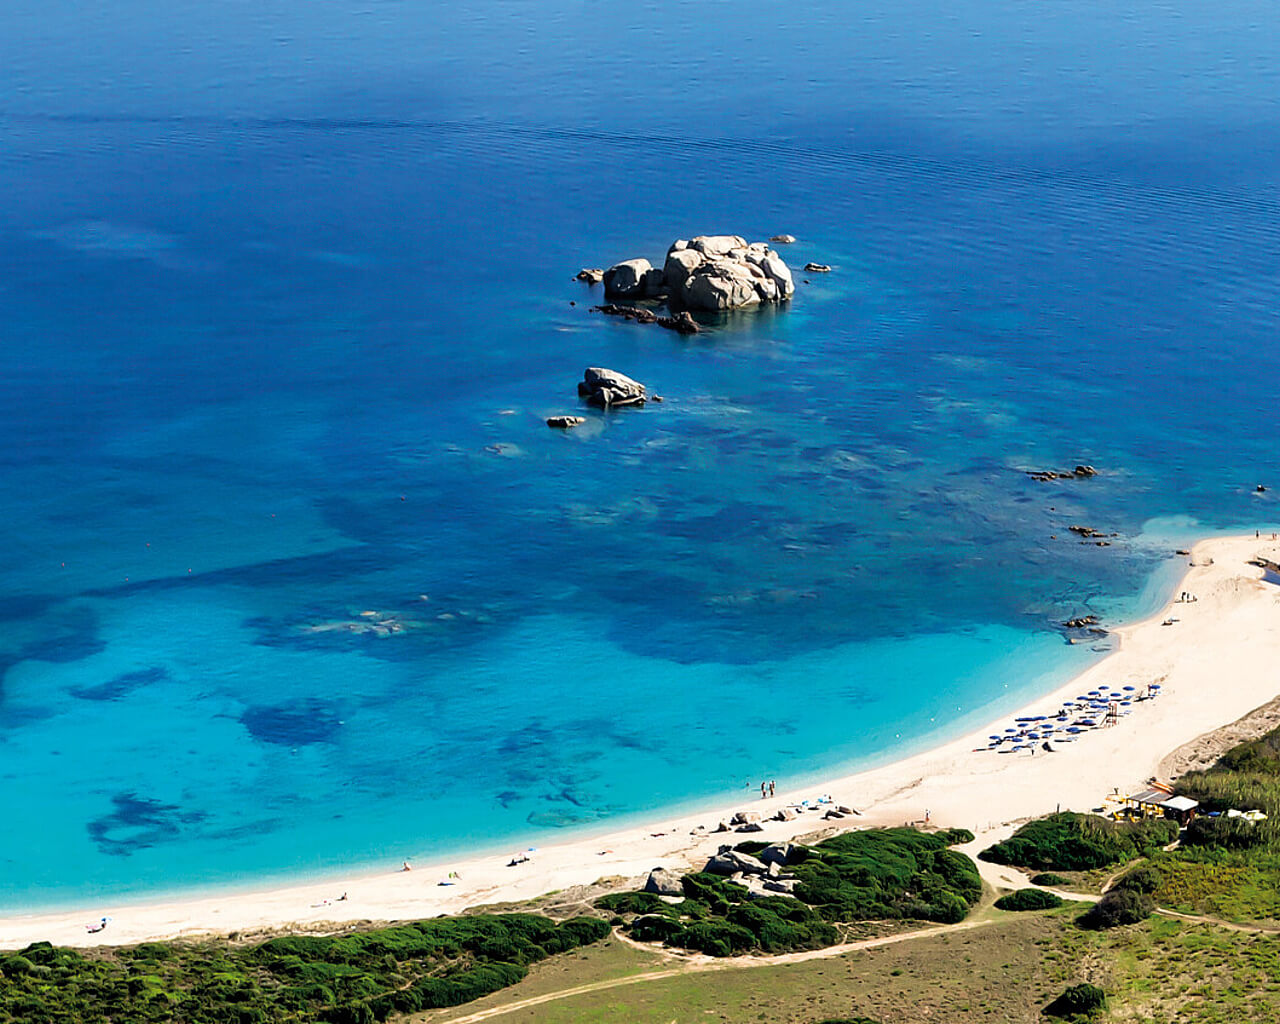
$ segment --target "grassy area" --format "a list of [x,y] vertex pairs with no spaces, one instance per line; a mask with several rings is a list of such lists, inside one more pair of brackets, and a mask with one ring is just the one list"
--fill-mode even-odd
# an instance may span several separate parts
[[[576,995],[492,1017],[498,1024],[601,1024],[623,1020],[640,1024],[685,1024],[722,1021],[737,1024],[813,1024],[824,1019],[865,1017],[886,1023],[932,1020],[958,1024],[1040,1021],[1040,1009],[1077,978],[1072,955],[1044,955],[1062,947],[1062,936],[1073,930],[1070,911],[1031,915],[1001,915],[995,924],[924,937],[874,949],[785,965],[741,967],[732,959],[700,971]],[[484,1005],[509,1005],[523,998],[527,987],[523,984],[469,1007],[415,1019],[440,1024],[469,1014]],[[593,950],[585,977],[599,981],[600,954],[622,955],[616,946],[608,950]]]
[[1243,933],[1200,924],[1191,924],[1155,917],[1141,926],[1107,934],[1096,951],[1109,957],[1112,965],[1110,981],[1112,1010],[1106,1020],[1152,1024],[1234,1024],[1280,1020],[1280,937]]

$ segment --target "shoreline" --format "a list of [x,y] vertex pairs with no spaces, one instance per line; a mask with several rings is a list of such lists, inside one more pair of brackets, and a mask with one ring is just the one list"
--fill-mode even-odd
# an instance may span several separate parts
[[[1280,562],[1280,541],[1236,536],[1207,538],[1191,548],[1190,565],[1156,614],[1111,630],[1116,648],[1057,689],[960,737],[870,769],[787,787],[768,800],[748,793],[715,808],[649,816],[644,824],[608,829],[529,851],[529,861],[509,867],[507,855],[475,852],[404,871],[355,874],[253,890],[241,889],[0,917],[0,950],[43,940],[80,947],[275,929],[332,930],[357,922],[420,919],[487,904],[527,900],[555,890],[608,878],[635,878],[658,866],[682,869],[697,866],[721,845],[746,839],[783,840],[824,828],[842,829],[911,823],[968,828],[979,836],[981,849],[1014,821],[1061,809],[1091,810],[1114,788],[1126,793],[1153,776],[1176,750],[1242,718],[1277,697],[1280,685],[1269,681],[1268,667],[1280,656],[1280,586],[1262,582],[1263,570],[1247,563],[1258,554]],[[1162,696],[1138,704],[1114,726],[1090,730],[1052,753],[1002,755],[982,748],[1019,715],[1045,714],[1089,687],[1139,688],[1161,679]],[[771,815],[782,807],[827,794],[862,814],[829,821],[811,810],[785,822],[764,821],[763,831],[744,835],[709,831],[739,810]],[[106,931],[88,935],[85,925],[106,915],[113,920]],[[1185,590],[1199,599],[1186,605],[1176,599]]]

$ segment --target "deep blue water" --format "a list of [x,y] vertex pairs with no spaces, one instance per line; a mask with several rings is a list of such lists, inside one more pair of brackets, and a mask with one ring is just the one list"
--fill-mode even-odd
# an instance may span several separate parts
[[[1276,20],[1269,6],[1238,0],[1208,8],[1113,2],[830,5],[780,8],[757,0],[618,6],[530,1],[426,7],[401,2],[120,4],[96,14],[58,0],[26,13],[0,10],[0,429],[0,500],[10,536],[0,554],[0,889],[8,909],[444,856],[465,847],[525,846],[662,807],[721,800],[771,776],[784,783],[919,746],[1047,689],[1100,653],[1064,643],[1056,623],[1090,610],[1114,620],[1151,608],[1189,536],[1276,523],[1275,412],[1280,126]],[[658,259],[673,238],[715,231],[799,237],[783,256],[836,268],[802,283],[789,308],[710,321],[696,338],[599,318],[575,270],[639,254]],[[574,384],[586,365],[614,366],[667,399],[554,433],[542,418],[578,410]],[[1093,480],[1035,484],[1024,469],[1099,467]],[[1065,527],[1080,522],[1118,534],[1109,548],[1078,544]],[[322,626],[390,619],[404,627],[389,637]]]

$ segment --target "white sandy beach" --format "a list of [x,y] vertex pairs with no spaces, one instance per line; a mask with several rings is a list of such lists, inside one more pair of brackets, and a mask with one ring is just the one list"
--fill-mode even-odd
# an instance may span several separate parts
[[[1046,714],[1077,694],[1105,686],[1118,689],[1161,682],[1162,696],[1139,703],[1113,727],[1093,730],[1052,753],[974,751],[1012,722],[1013,714],[936,749],[876,769],[760,799],[740,796],[717,811],[655,819],[649,825],[537,849],[526,863],[508,867],[508,857],[460,858],[455,863],[273,889],[151,903],[85,906],[75,911],[0,918],[0,948],[15,948],[37,940],[80,946],[348,921],[419,919],[483,904],[526,899],[609,876],[637,876],[656,866],[698,867],[724,842],[783,839],[831,824],[856,828],[923,820],[927,808],[933,825],[967,827],[979,834],[978,849],[1009,830],[1009,822],[1061,809],[1089,810],[1115,789],[1128,793],[1156,774],[1161,758],[1200,735],[1226,725],[1280,694],[1280,587],[1262,581],[1263,570],[1248,563],[1258,555],[1280,562],[1280,543],[1250,536],[1208,539],[1192,549],[1191,566],[1164,609],[1149,619],[1117,629],[1118,649],[1054,693],[1043,696],[1018,714]],[[863,813],[832,824],[808,812],[791,822],[765,822],[763,833],[690,835],[695,825],[711,828],[740,809],[770,814],[785,805],[823,793]],[[107,915],[113,920],[103,933],[88,935],[85,924]],[[1184,590],[1197,596],[1193,603],[1176,601]],[[459,875],[456,884],[441,886],[452,871]]]

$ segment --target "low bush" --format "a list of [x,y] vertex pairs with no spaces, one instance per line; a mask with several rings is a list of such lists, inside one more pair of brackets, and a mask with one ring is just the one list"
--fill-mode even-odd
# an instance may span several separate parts
[[1069,987],[1042,1011],[1045,1015],[1063,1018],[1068,1020],[1081,1017],[1088,1018],[1104,1011],[1106,1007],[1106,996],[1104,990],[1091,984],[1083,983]]
[[1155,893],[1161,886],[1163,877],[1161,871],[1154,864],[1146,863],[1132,869],[1119,877],[1112,885],[1112,889],[1127,889],[1147,894]]
[[1155,904],[1150,895],[1133,889],[1119,889],[1113,888],[1103,895],[1099,902],[1080,917],[1079,924],[1083,927],[1091,929],[1106,929],[1145,920],[1153,912]]
[[980,859],[995,863],[1036,869],[1085,870],[1107,866],[1155,851],[1176,839],[1179,831],[1176,823],[1160,819],[1132,822],[1112,822],[1096,816],[1061,812],[1027,823],[1008,839],[991,847],[979,854]]
[[537,915],[513,914],[446,918],[331,936],[284,936],[250,948],[210,942],[198,945],[152,943],[86,956],[42,942],[0,960],[0,1021],[39,1021],[43,1024],[81,1024],[88,1021],[166,1022],[180,1020],[240,1024],[277,1024],[325,1021],[335,1024],[368,1024],[392,1014],[459,1005],[519,981],[531,962],[602,939],[610,930],[603,919],[579,918],[559,924]]
[[1223,849],[1246,849],[1270,844],[1274,838],[1273,827],[1266,822],[1256,822],[1240,817],[1229,817],[1222,815],[1215,817],[1204,815],[1192,820],[1183,834],[1182,843],[1189,847],[1215,847]]
[[1011,911],[1029,911],[1055,908],[1062,905],[1064,901],[1056,895],[1039,889],[1022,889],[1009,894],[995,901],[995,908]]
[[1044,872],[1031,876],[1030,880],[1032,884],[1041,886],[1058,887],[1069,885],[1070,881],[1063,877],[1056,874]]
[[[826,947],[839,940],[833,922],[890,918],[911,918],[950,923],[962,920],[981,896],[981,881],[973,861],[947,847],[972,838],[964,829],[928,834],[909,829],[884,829],[842,834],[810,847],[795,846],[786,871],[795,880],[794,897],[753,898],[744,887],[718,875],[698,872],[683,876],[684,901],[673,905],[639,893],[601,897],[595,906],[620,914],[635,914],[627,929],[634,938],[726,956],[752,949],[773,953]],[[757,844],[740,844],[743,853]]]

